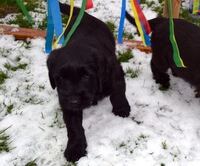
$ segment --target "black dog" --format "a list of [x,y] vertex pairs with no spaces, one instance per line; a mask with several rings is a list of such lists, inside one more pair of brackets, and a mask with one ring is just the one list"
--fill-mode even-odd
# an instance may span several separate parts
[[[151,68],[153,75],[153,77],[156,81],[156,83],[160,83],[164,88],[169,88],[170,85],[169,80],[169,75],[166,73],[169,68],[172,70],[173,75],[177,76],[182,78],[188,82],[196,88],[196,97],[200,97],[200,28],[197,26],[182,19],[174,19],[175,36],[179,49],[181,57],[186,67],[187,68],[177,68],[173,60],[173,53],[172,46],[169,39],[169,19],[160,17],[153,19],[149,20],[150,25],[152,30],[151,42],[152,46],[152,51]],[[126,12],[126,17],[130,23],[132,23],[135,27],[135,19]]]
[[[76,161],[86,154],[86,149],[87,145],[83,127],[82,126],[82,110],[85,108],[98,103],[96,102],[106,96],[110,96],[110,100],[112,104],[113,108],[112,112],[116,115],[123,117],[129,117],[130,107],[125,95],[125,83],[123,70],[116,58],[115,51],[115,41],[113,36],[106,24],[94,17],[86,13],[85,13],[81,23],[67,45],[59,49],[52,51],[47,61],[47,66],[48,66],[50,82],[53,89],[57,88],[59,100],[63,113],[64,120],[68,131],[68,144],[64,154],[68,161]],[[70,8],[68,5],[60,4],[61,12],[69,15]],[[80,9],[75,7],[74,12],[74,17],[70,26],[71,27]]]

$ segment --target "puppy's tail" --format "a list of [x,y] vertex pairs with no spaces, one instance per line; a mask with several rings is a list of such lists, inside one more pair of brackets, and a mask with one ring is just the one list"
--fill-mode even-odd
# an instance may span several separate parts
[[126,18],[129,22],[130,23],[136,27],[137,27],[136,24],[135,20],[126,10],[126,15],[125,13],[126,17]]
[[[164,22],[165,21],[167,21],[167,19],[162,17],[158,17],[153,19],[148,20],[149,23],[152,31],[154,30],[156,26]],[[133,25],[137,28],[135,20],[126,10],[126,19]],[[137,30],[138,32],[138,29]]]
[[[59,2],[60,9],[61,13],[65,14],[66,15],[70,15],[70,5],[61,3]],[[76,7],[74,7],[73,11],[73,15],[76,16],[79,14],[80,8]]]

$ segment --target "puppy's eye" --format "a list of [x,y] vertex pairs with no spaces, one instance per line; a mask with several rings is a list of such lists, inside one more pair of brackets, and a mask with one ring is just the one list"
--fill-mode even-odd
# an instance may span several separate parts
[[86,74],[82,76],[82,79],[87,80],[91,79],[89,78],[91,77],[87,74]]

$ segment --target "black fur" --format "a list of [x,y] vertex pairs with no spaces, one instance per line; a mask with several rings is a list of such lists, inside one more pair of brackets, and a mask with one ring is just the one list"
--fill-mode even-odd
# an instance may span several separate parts
[[[169,19],[160,17],[162,18],[156,18],[149,21],[152,31],[151,41],[152,45],[152,51],[151,68],[153,75],[154,80],[155,79],[156,83],[160,83],[164,88],[169,88],[170,85],[169,80],[169,76],[166,71],[170,68],[172,71],[173,75],[177,76],[184,79],[192,85],[196,87],[196,97],[200,97],[200,28],[197,26],[182,19],[174,19],[174,27],[176,40],[179,48],[181,58],[182,58],[186,68],[177,68],[173,60],[173,53],[171,44],[169,38]],[[126,17],[131,24],[135,25],[134,18],[127,13],[126,12]]]
[[[112,34],[104,23],[96,18],[86,13],[85,14],[81,22],[81,23],[67,45],[59,49],[52,51],[47,61],[47,64],[49,72],[49,77],[52,88],[57,89],[59,100],[63,112],[63,116],[68,132],[68,142],[66,150],[64,154],[68,161],[77,161],[82,156],[86,155],[86,149],[87,145],[83,127],[82,126],[82,113],[83,109],[97,103],[97,101],[106,96],[110,96],[110,100],[112,104],[114,114],[123,117],[129,117],[130,107],[125,95],[125,83],[123,70],[116,58],[115,51],[115,41]],[[69,14],[69,5],[60,4],[62,13]],[[75,16],[72,20],[71,26],[76,18],[79,8],[75,8]]]

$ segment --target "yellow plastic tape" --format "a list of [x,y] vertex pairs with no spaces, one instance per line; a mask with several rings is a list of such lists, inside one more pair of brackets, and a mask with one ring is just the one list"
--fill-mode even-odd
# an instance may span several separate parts
[[70,0],[70,14],[65,28],[64,29],[62,33],[54,43],[53,46],[54,50],[56,48],[58,48],[58,42],[59,42],[61,38],[64,34],[69,25],[73,15],[74,7],[74,0]]
[[143,32],[141,25],[139,21],[139,17],[137,13],[136,8],[134,4],[133,0],[130,0],[131,4],[132,11],[133,11],[136,23],[137,26],[140,34],[142,38],[142,40],[145,46],[146,46],[145,41],[144,35],[143,34],[142,36]]

